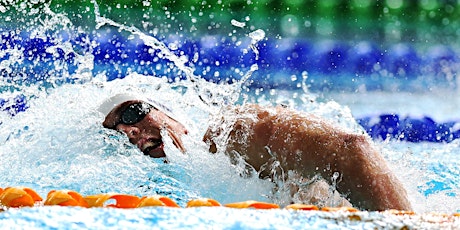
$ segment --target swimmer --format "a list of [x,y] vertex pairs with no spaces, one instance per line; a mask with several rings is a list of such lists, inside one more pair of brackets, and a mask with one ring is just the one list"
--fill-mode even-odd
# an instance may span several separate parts
[[[237,153],[263,177],[270,177],[271,171],[266,166],[274,161],[278,161],[284,172],[292,171],[304,178],[315,178],[319,176],[331,184],[335,183],[336,190],[346,197],[349,202],[354,206],[364,210],[379,211],[391,209],[404,210],[411,210],[411,206],[407,198],[407,194],[401,183],[390,170],[384,159],[375,148],[368,136],[349,132],[335,126],[323,119],[312,114],[303,113],[283,107],[264,107],[257,105],[242,105],[224,110],[221,116],[216,118],[203,137],[203,141],[209,145],[210,152],[224,151],[232,154]],[[181,137],[188,134],[186,127],[174,118],[170,110],[155,101],[122,94],[113,97],[107,100],[98,108],[105,116],[103,123],[104,128],[117,130],[126,134],[130,142],[138,147],[144,154],[154,158],[165,157],[164,146],[160,130],[166,131],[177,148],[185,153],[186,151]]]

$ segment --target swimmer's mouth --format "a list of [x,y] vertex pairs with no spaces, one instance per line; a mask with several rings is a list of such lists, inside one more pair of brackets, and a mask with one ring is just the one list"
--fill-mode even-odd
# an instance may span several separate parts
[[160,157],[164,157],[163,146],[163,141],[160,139],[150,139],[143,143],[141,150],[144,154],[155,158]]

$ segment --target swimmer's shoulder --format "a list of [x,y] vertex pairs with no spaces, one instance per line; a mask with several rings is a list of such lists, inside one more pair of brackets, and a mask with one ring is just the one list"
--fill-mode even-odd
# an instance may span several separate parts
[[321,122],[323,119],[314,114],[302,111],[299,111],[284,105],[267,106],[258,104],[248,103],[249,104],[227,106],[222,109],[222,113],[220,115],[224,117],[241,119],[248,118],[258,118],[261,122],[269,120],[278,120],[282,121],[287,119],[290,120],[296,120],[309,121],[314,123]]

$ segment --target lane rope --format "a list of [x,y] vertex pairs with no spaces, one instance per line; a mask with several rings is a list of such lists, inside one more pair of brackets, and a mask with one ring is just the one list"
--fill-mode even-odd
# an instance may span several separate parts
[[[32,188],[18,186],[12,187],[0,188],[0,210],[4,211],[12,208],[35,207],[50,206],[54,205],[61,206],[92,208],[118,208],[127,209],[147,207],[158,207],[181,208],[177,203],[168,197],[157,195],[139,197],[134,195],[114,193],[106,193],[83,196],[76,191],[68,190],[53,190],[49,191],[45,200],[36,192]],[[240,209],[281,209],[305,211],[344,212],[354,213],[361,211],[352,207],[327,207],[319,208],[318,206],[309,204],[292,204],[288,205],[283,208],[276,204],[251,200],[226,204],[222,204],[213,199],[207,198],[191,199],[184,208],[205,207],[222,207]],[[384,213],[395,215],[405,215],[410,216],[415,215],[415,212],[402,210],[385,210]],[[438,213],[436,214],[446,217],[460,218],[460,212],[450,214]]]

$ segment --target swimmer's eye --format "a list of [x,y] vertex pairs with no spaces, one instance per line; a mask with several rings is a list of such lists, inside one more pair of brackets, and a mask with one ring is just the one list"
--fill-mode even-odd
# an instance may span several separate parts
[[120,120],[117,125],[119,124],[132,125],[137,123],[143,120],[147,114],[151,111],[152,108],[154,108],[153,106],[147,103],[143,102],[138,102],[140,103],[135,103],[130,105],[124,110],[121,113]]

